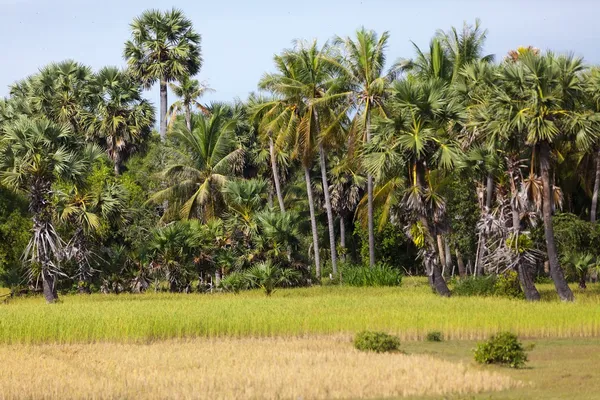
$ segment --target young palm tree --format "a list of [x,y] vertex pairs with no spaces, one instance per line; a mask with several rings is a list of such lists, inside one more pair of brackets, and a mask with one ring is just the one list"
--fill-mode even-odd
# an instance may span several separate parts
[[113,67],[105,67],[97,73],[90,88],[92,105],[89,111],[84,113],[84,120],[88,134],[93,138],[99,140],[113,163],[115,175],[119,175],[123,164],[134,151],[150,134],[154,120],[154,109],[148,101],[142,98],[141,87],[128,74]]
[[73,230],[72,238],[67,244],[66,251],[69,257],[74,259],[77,264],[77,270],[78,288],[80,293],[90,293],[89,284],[94,271],[93,266],[96,258],[93,251],[94,243],[100,240],[97,235],[103,221],[113,226],[119,226],[124,219],[125,199],[126,195],[124,187],[117,183],[104,182],[100,185],[84,185],[80,188],[71,184],[67,189],[57,191],[57,207],[58,219],[63,223],[69,225]]
[[180,99],[172,104],[169,109],[170,118],[169,125],[170,127],[179,113],[184,112],[186,123],[188,130],[191,130],[191,121],[192,107],[196,108],[206,114],[208,112],[207,108],[198,101],[205,93],[215,91],[205,84],[193,79],[186,75],[179,80],[179,85],[170,82],[169,86],[174,94]]
[[237,119],[231,117],[231,111],[227,106],[217,104],[212,107],[210,116],[196,114],[192,116],[192,131],[188,130],[186,126],[182,124],[176,125],[171,134],[186,148],[187,153],[179,151],[181,162],[168,167],[162,174],[169,187],[152,195],[150,201],[161,205],[165,200],[169,200],[169,208],[165,213],[164,217],[173,218],[179,217],[184,219],[197,218],[206,221],[218,215],[222,208],[222,198],[221,191],[227,181],[241,171],[244,159],[244,151],[236,141],[235,134]]
[[33,234],[24,255],[30,266],[33,274],[37,270],[41,271],[44,295],[47,302],[51,303],[57,300],[57,278],[61,275],[60,262],[64,255],[63,251],[64,243],[57,233],[52,220],[54,212],[52,200],[52,185],[58,180],[73,180],[79,178],[90,169],[89,157],[83,155],[83,145],[66,125],[57,125],[45,119],[32,120],[23,117],[13,123],[0,127],[3,135],[0,144],[0,176],[4,185],[27,195],[29,199],[29,207],[33,221]]
[[[385,116],[384,105],[384,100],[389,81],[388,77],[384,75],[386,57],[385,53],[389,36],[387,30],[380,37],[373,31],[364,28],[357,30],[355,39],[348,37],[344,39],[337,37],[335,43],[342,44],[344,51],[341,61],[352,89],[363,134],[363,140],[367,142],[371,141],[371,122],[372,114],[376,113]],[[368,220],[369,254],[369,263],[372,268],[375,263],[375,251],[373,203],[373,176],[368,173],[367,178]]]
[[200,45],[201,36],[194,31],[191,21],[179,10],[174,8],[164,12],[152,9],[146,11],[140,16],[134,19],[131,25],[131,39],[125,43],[124,55],[133,76],[138,79],[148,88],[158,81],[160,86],[160,134],[162,139],[166,139],[167,125],[167,84],[173,81],[180,80],[198,73],[202,64],[201,49]]

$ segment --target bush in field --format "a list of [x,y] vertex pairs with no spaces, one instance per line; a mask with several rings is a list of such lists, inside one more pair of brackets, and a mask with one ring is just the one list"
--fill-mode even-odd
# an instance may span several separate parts
[[300,279],[300,274],[295,270],[287,268],[281,268],[268,261],[256,265],[248,270],[245,275],[246,280],[251,288],[252,287],[261,288],[268,297],[279,287],[287,285],[292,285]]
[[460,296],[491,296],[495,294],[496,276],[492,275],[484,276],[477,277],[471,276],[465,277],[457,281],[454,287],[453,294]]
[[496,280],[494,290],[495,295],[504,297],[519,298],[524,298],[524,294],[521,288],[517,271],[508,271],[504,273],[499,275]]
[[443,335],[441,332],[437,331],[431,331],[430,333],[429,331],[426,337],[426,340],[430,342],[442,342],[443,340]]
[[248,285],[248,281],[246,277],[243,273],[237,272],[233,272],[225,277],[220,281],[219,288],[227,292],[231,292],[237,294],[243,289],[247,289]]
[[352,286],[364,287],[369,286],[401,286],[402,274],[399,270],[384,263],[378,263],[374,268],[359,266],[345,268],[342,272],[342,283]]
[[503,332],[492,336],[488,341],[479,344],[474,352],[475,361],[482,364],[497,364],[506,365],[515,368],[523,367],[528,360],[524,347],[515,335],[509,332]]
[[398,337],[381,332],[364,331],[357,334],[354,339],[354,345],[356,349],[363,351],[371,351],[379,353],[399,350],[400,344],[400,340]]

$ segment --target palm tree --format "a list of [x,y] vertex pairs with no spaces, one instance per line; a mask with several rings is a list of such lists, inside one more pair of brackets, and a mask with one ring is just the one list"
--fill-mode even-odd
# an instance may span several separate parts
[[582,60],[571,56],[557,56],[549,52],[543,55],[538,55],[530,51],[520,55],[514,69],[505,69],[505,81],[514,88],[514,105],[518,112],[513,122],[515,128],[526,134],[526,144],[532,147],[537,155],[543,188],[542,193],[542,209],[546,244],[551,275],[560,298],[564,301],[572,301],[574,296],[565,279],[563,270],[560,266],[555,240],[552,220],[554,191],[554,186],[551,182],[550,172],[551,154],[554,143],[563,136],[572,134],[579,130],[581,116],[577,108],[578,102],[584,90],[579,76],[584,70]]
[[105,67],[96,74],[90,89],[92,105],[84,118],[87,131],[91,137],[98,139],[106,150],[107,154],[113,163],[115,175],[119,175],[123,164],[134,151],[150,134],[154,121],[154,109],[148,101],[142,98],[141,87],[126,73],[121,71],[114,67]]
[[[335,135],[341,132],[340,122],[346,115],[347,108],[338,109],[339,102],[349,95],[344,89],[340,66],[334,59],[330,48],[326,43],[320,50],[315,40],[311,43],[296,42],[294,50],[286,50],[281,56],[274,58],[281,73],[265,75],[260,86],[286,98],[293,108],[293,115],[290,121],[296,128],[290,131],[295,134],[296,150],[302,161],[310,206],[312,202],[312,189],[310,189],[310,167],[317,151],[319,160],[325,205],[327,215],[331,257],[333,273],[337,275],[337,261],[334,222],[327,177],[326,146],[334,141]],[[316,222],[312,230],[316,240]]]
[[89,67],[71,60],[67,60],[62,62],[49,64],[41,69],[38,73],[27,78],[23,81],[17,83],[11,87],[11,94],[13,99],[18,99],[28,104],[28,115],[42,115],[46,118],[58,124],[67,124],[73,132],[83,131],[84,125],[82,119],[83,115],[90,105],[89,88],[93,79],[92,71]]
[[64,243],[57,233],[53,224],[54,206],[52,202],[52,185],[59,180],[77,180],[90,168],[90,158],[83,155],[83,145],[76,135],[72,134],[68,126],[56,124],[45,119],[30,119],[23,117],[13,123],[0,127],[3,134],[0,144],[0,176],[4,185],[27,195],[29,199],[29,207],[33,221],[33,234],[23,257],[30,263],[32,274],[37,270],[41,271],[44,295],[47,302],[52,303],[57,300],[57,278],[61,275],[60,262],[64,255],[63,251]]
[[138,79],[149,89],[158,80],[160,87],[160,134],[162,139],[166,139],[167,125],[167,84],[173,81],[180,80],[198,73],[202,65],[201,48],[201,36],[194,31],[191,21],[179,10],[174,8],[164,12],[153,9],[145,11],[131,23],[131,39],[125,43],[124,55],[133,76]]
[[185,147],[187,152],[178,151],[181,161],[166,168],[161,174],[170,187],[153,194],[149,200],[161,205],[165,200],[169,200],[169,208],[165,213],[164,217],[171,218],[177,217],[185,219],[196,218],[206,221],[218,215],[222,208],[222,197],[221,192],[227,181],[241,171],[244,159],[244,151],[237,142],[235,136],[235,129],[238,122],[236,118],[231,116],[231,111],[227,106],[218,104],[212,107],[210,116],[196,114],[192,116],[192,131],[188,130],[186,126],[182,124],[176,125],[170,134]]
[[[350,82],[358,111],[360,123],[363,133],[363,140],[367,142],[371,141],[371,120],[373,111],[385,117],[384,104],[385,94],[389,81],[388,77],[384,75],[384,69],[386,58],[385,52],[389,38],[389,32],[384,32],[380,37],[373,31],[363,28],[356,31],[356,40],[349,37],[343,39],[337,37],[334,43],[343,44],[344,51],[342,63],[345,67],[346,75]],[[369,264],[372,268],[375,263],[375,251],[373,203],[373,176],[368,173],[367,178],[368,220],[369,254]]]
[[[594,68],[586,76],[586,82],[587,99],[590,104],[590,108],[596,113],[600,113],[600,68]],[[596,222],[597,217],[598,199],[600,188],[600,143],[595,143],[595,145],[591,146],[591,150],[595,150],[595,166],[594,183],[592,195],[592,199],[590,213],[590,220],[592,223]]]
[[179,80],[179,85],[170,82],[169,86],[174,94],[181,99],[172,104],[169,109],[170,118],[169,125],[172,125],[176,117],[180,112],[184,112],[186,123],[188,130],[191,130],[191,121],[192,107],[198,108],[201,111],[206,114],[208,112],[207,108],[198,101],[205,93],[215,91],[205,84],[193,79],[186,75]]

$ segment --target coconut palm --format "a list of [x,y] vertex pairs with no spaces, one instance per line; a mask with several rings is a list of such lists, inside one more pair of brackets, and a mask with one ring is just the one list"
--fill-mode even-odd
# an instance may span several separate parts
[[[344,86],[339,64],[335,61],[330,47],[326,44],[320,49],[315,41],[311,43],[296,42],[294,49],[284,51],[282,55],[275,58],[280,73],[266,75],[261,82],[261,87],[272,91],[288,101],[292,108],[288,113],[294,112],[289,122],[294,124],[295,129],[289,131],[295,135],[296,151],[303,164],[308,194],[312,198],[312,189],[310,189],[310,167],[318,154],[328,225],[331,258],[333,271],[337,275],[337,261],[334,222],[327,177],[326,146],[334,142],[336,134],[341,133],[340,122],[346,115],[347,108],[339,108],[339,102],[350,94]],[[312,234],[316,236],[316,223]],[[313,200],[309,198],[309,207]]]
[[174,9],[163,11],[152,9],[144,12],[131,23],[131,39],[125,42],[124,57],[127,61],[131,74],[148,88],[158,81],[160,86],[160,134],[162,139],[166,139],[167,125],[167,84],[174,81],[178,81],[198,73],[202,64],[201,49],[201,36],[194,31],[191,20],[186,17],[181,10]]
[[174,94],[180,99],[172,104],[169,109],[169,126],[172,126],[175,119],[178,114],[184,112],[186,123],[188,130],[191,130],[191,120],[192,108],[196,108],[204,113],[208,112],[207,108],[198,101],[205,93],[215,91],[205,84],[193,79],[186,75],[179,80],[179,85],[170,82],[169,86]]
[[84,152],[84,146],[77,135],[73,135],[68,126],[56,124],[45,119],[30,119],[23,117],[13,123],[0,126],[3,135],[0,144],[0,176],[4,185],[27,195],[29,199],[29,207],[33,221],[32,236],[24,256],[31,268],[31,272],[40,271],[45,299],[49,304],[57,300],[57,279],[61,274],[60,262],[64,255],[63,251],[64,243],[57,233],[53,223],[54,207],[52,201],[53,184],[59,180],[75,180],[81,178],[90,168],[90,151]]
[[115,175],[119,175],[123,164],[134,151],[150,135],[154,120],[154,109],[148,101],[142,98],[141,87],[130,75],[114,67],[105,67],[96,74],[92,82],[90,90],[92,105],[89,111],[83,114],[88,134],[93,138],[99,141],[106,150],[107,154],[113,163]]
[[225,105],[217,104],[212,106],[210,116],[196,114],[192,116],[192,131],[188,130],[184,124],[177,123],[170,134],[184,146],[185,151],[178,151],[181,161],[166,168],[162,173],[162,177],[169,186],[151,196],[150,201],[161,205],[165,200],[169,200],[169,207],[162,218],[181,218],[185,219],[198,218],[205,221],[219,215],[223,208],[222,189],[229,180],[241,171],[244,159],[244,151],[236,141],[235,129],[238,122],[236,118],[231,116],[231,110]]
[[[363,133],[363,140],[367,142],[371,141],[371,119],[373,113],[385,115],[384,106],[385,95],[389,80],[384,73],[387,43],[389,39],[389,32],[384,32],[380,37],[373,31],[363,28],[356,31],[355,39],[348,37],[344,39],[337,37],[334,42],[343,45],[344,52],[342,58],[342,63],[345,67],[346,77],[350,82],[358,112],[361,129]],[[373,216],[373,177],[368,173],[367,182],[368,216],[367,220],[369,243],[369,263],[372,268],[375,264],[375,246]]]

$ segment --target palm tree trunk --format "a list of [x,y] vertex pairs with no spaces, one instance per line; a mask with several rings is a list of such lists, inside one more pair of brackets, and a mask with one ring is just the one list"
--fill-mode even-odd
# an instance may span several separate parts
[[187,129],[191,132],[192,128],[191,123],[191,112],[190,105],[187,105],[185,111],[185,116]]
[[320,260],[318,239],[318,235],[314,205],[313,195],[311,182],[310,173],[309,169],[305,166],[303,167],[304,171],[310,215],[311,225],[313,240],[313,250],[315,265],[315,272],[316,276],[320,281],[321,275],[321,269]]
[[488,173],[487,178],[486,199],[486,213],[491,213],[493,195],[494,183],[493,175],[490,173]]
[[[540,295],[536,287],[533,279],[531,267],[525,264],[520,260],[517,265],[517,271],[521,287],[528,301],[540,301]],[[508,172],[510,181],[511,199],[510,203],[512,216],[512,231],[515,238],[518,238],[520,231],[520,218],[517,206],[516,199],[518,195],[514,178],[512,167]]]
[[280,183],[279,172],[277,166],[276,153],[275,155],[274,144],[271,135],[269,135],[269,147],[271,163],[272,173],[278,201],[281,213],[285,213],[285,209],[283,196]]
[[463,258],[457,246],[455,249],[455,255],[456,253],[458,267],[460,279],[466,276],[466,271]]
[[572,292],[568,285],[558,259],[558,255],[554,235],[552,217],[553,189],[550,182],[549,166],[550,158],[550,147],[548,141],[541,141],[540,146],[539,158],[541,175],[543,187],[543,212],[544,230],[547,248],[550,271],[551,275],[560,298],[564,301],[573,301],[574,297]]
[[[368,207],[368,229],[369,251],[369,264],[372,269],[375,264],[375,250],[374,227],[373,193],[374,187],[373,176],[369,173],[367,176],[367,185]],[[370,111],[371,110],[367,109],[367,114],[365,130],[366,132],[366,139],[367,143],[371,140],[370,127]]]
[[345,230],[345,220],[343,215],[340,215],[340,246],[343,251],[342,260],[346,261],[345,260],[346,258],[346,254],[345,250],[346,248],[345,235],[346,237]]
[[41,268],[41,272],[43,284],[43,294],[47,303],[53,303],[58,300],[56,284],[56,279],[51,269],[52,267],[50,249],[56,247],[57,243],[51,243],[53,237],[51,224],[52,218],[52,213],[50,209],[51,183],[43,180],[38,180],[33,183],[30,195],[30,210],[33,215],[33,236],[32,241],[38,242],[32,249],[35,253],[31,255],[33,259],[38,262]]
[[167,113],[167,101],[168,103],[167,94],[167,84],[166,80],[162,79],[160,81],[160,136],[163,142],[166,138],[167,126],[167,121],[166,117]]
[[332,207],[330,200],[329,188],[327,178],[327,168],[324,148],[322,142],[319,146],[319,150],[321,173],[323,190],[325,202],[325,206],[327,215],[330,247],[333,274],[337,276],[337,259],[336,248],[335,231]]
[[437,234],[436,237],[438,249],[440,264],[442,267],[442,276],[445,271],[447,267],[446,262],[445,251],[443,243],[442,234]]
[[[426,249],[423,259],[426,272],[428,275],[429,282],[432,289],[442,296],[450,296],[450,291],[442,275],[438,261],[439,257],[436,250],[436,246],[433,239],[433,234],[428,220],[426,215],[421,215],[419,218],[425,232]],[[417,181],[421,193],[424,193],[425,189],[425,166],[423,161],[417,161],[416,165],[417,169],[416,173]]]
[[600,188],[600,148],[599,148],[596,155],[596,163],[595,180],[592,199],[590,215],[590,220],[592,223],[596,222],[597,205],[598,199],[598,195]]
[[443,239],[445,251],[444,252],[446,261],[445,262],[446,266],[449,270],[454,269],[453,263],[452,260],[452,256],[450,248],[448,236],[444,236]]

